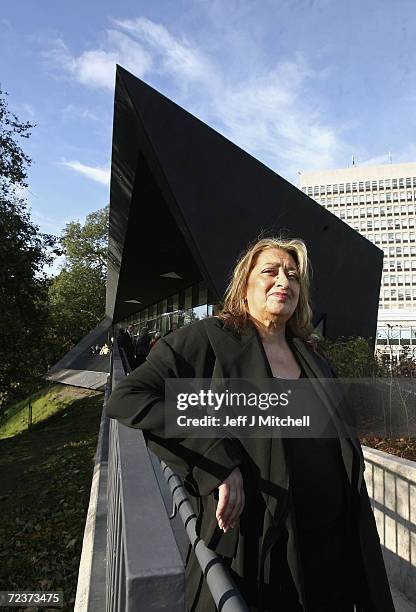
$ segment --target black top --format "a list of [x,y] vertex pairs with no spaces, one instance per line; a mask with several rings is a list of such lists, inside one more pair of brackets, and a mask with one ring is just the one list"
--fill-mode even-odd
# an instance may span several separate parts
[[[347,476],[342,458],[340,444],[334,425],[330,420],[329,433],[332,437],[310,438],[285,438],[285,450],[287,455],[290,472],[291,491],[297,526],[301,530],[308,530],[321,527],[341,517],[344,513],[347,506]],[[326,410],[319,401],[314,401],[312,397],[313,410]],[[300,378],[306,378],[303,369]]]

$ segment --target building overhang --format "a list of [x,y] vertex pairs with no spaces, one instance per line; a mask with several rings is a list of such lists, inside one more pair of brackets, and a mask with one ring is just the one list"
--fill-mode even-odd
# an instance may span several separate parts
[[328,337],[354,336],[375,337],[383,253],[365,238],[270,169],[183,109],[119,66],[116,81],[112,159],[108,280],[106,313],[116,322],[203,279],[218,300],[223,295],[235,260],[246,245],[261,235],[280,235],[304,238],[313,265],[312,298],[315,321],[325,319],[325,332]]

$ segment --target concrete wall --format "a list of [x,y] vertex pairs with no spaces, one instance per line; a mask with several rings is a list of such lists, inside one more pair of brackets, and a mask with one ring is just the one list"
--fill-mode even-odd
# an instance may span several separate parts
[[390,582],[412,602],[416,604],[416,462],[402,459],[372,448],[363,447],[366,463],[365,478],[376,521]]

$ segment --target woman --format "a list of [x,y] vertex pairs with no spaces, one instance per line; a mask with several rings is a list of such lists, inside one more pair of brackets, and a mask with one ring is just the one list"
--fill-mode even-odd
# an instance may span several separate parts
[[[319,379],[332,377],[332,370],[310,345],[311,319],[307,251],[302,240],[263,239],[248,249],[237,264],[219,316],[197,322],[158,341],[146,362],[115,389],[107,406],[107,413],[127,425],[142,429],[152,450],[182,476],[197,514],[201,538],[223,558],[249,606],[255,611],[314,612],[353,612],[355,603],[359,612],[394,612],[377,533],[363,478],[364,463],[359,441],[342,438],[320,440],[246,439],[165,439],[163,416],[164,379],[169,378],[268,378],[296,379],[302,376],[313,379],[322,409],[330,414],[336,400],[327,389],[319,385]],[[189,610],[206,612],[216,610],[194,555],[191,550],[187,562],[187,604]]]

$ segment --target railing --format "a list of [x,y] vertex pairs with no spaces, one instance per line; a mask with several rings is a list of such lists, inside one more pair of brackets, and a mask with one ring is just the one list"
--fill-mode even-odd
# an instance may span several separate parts
[[[184,527],[177,515],[172,521],[168,515],[172,506],[172,499],[158,459],[148,451],[142,432],[128,428],[103,415],[101,423],[89,508],[84,537],[75,607],[75,612],[145,612],[149,611],[185,612],[185,576],[184,565],[185,549],[189,546]],[[195,519],[188,519],[191,507],[179,478],[165,466],[165,473],[171,486],[175,483],[174,502],[180,516],[186,521],[186,529],[195,545],[195,553],[204,571],[215,602],[223,612],[247,612],[247,608],[221,561],[201,540],[196,544]],[[117,346],[112,355],[111,386],[126,376]],[[105,402],[112,388],[109,383],[105,397]]]
[[414,604],[416,599],[416,462],[396,457],[375,449],[364,447],[364,455],[366,463],[365,477],[369,495],[376,521],[388,574],[393,585]]

